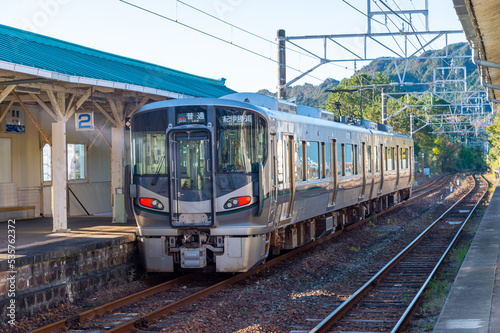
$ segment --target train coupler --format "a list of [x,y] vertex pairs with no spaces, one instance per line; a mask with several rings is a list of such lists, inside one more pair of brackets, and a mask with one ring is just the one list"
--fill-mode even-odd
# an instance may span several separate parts
[[181,247],[181,267],[186,268],[202,268],[206,267],[207,263],[206,249],[205,247],[195,248],[191,248]]

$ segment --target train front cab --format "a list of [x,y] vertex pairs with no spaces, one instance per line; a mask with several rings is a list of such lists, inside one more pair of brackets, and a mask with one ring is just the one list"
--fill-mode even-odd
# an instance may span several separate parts
[[268,144],[267,123],[264,116],[255,111],[236,107],[218,106],[181,105],[160,107],[139,113],[132,118],[133,161],[134,211],[138,225],[137,229],[140,251],[145,268],[149,271],[171,272],[178,268],[215,270],[219,272],[245,271],[264,260],[267,255],[268,234],[267,215],[263,213],[266,193],[258,193],[264,188],[258,184],[266,167],[266,148]]

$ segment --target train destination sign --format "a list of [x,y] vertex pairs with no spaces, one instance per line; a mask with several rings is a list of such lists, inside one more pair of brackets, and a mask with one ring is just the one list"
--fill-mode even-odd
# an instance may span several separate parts
[[192,112],[178,112],[176,115],[176,121],[177,125],[199,124],[206,124],[206,112],[204,111],[194,111]]
[[223,123],[226,125],[239,125],[243,124],[247,125],[248,124],[252,124],[252,115],[244,115],[238,114],[240,115],[224,115],[223,118]]

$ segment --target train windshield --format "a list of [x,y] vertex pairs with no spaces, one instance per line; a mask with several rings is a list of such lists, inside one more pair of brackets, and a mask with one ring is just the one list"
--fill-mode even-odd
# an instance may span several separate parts
[[137,115],[132,123],[133,141],[132,145],[134,166],[134,175],[166,174],[166,166],[167,166],[165,154],[166,140],[166,129],[168,122],[166,109],[165,111],[148,112],[141,115]]
[[218,172],[241,173],[247,173],[258,172],[258,163],[264,162],[266,154],[266,144],[267,138],[266,123],[264,118],[255,112],[243,109],[223,107],[216,107],[217,129],[217,138]]

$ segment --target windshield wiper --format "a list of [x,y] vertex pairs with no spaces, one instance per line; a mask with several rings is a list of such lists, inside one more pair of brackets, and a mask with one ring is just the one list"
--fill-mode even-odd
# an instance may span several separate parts
[[228,175],[228,177],[231,189],[234,190],[237,188],[234,185],[233,178],[232,180],[231,172],[230,172],[228,167],[227,166],[221,170]]
[[151,183],[152,186],[155,186],[159,178],[160,171],[162,166],[165,161],[165,156],[162,156],[159,164],[156,171]]

